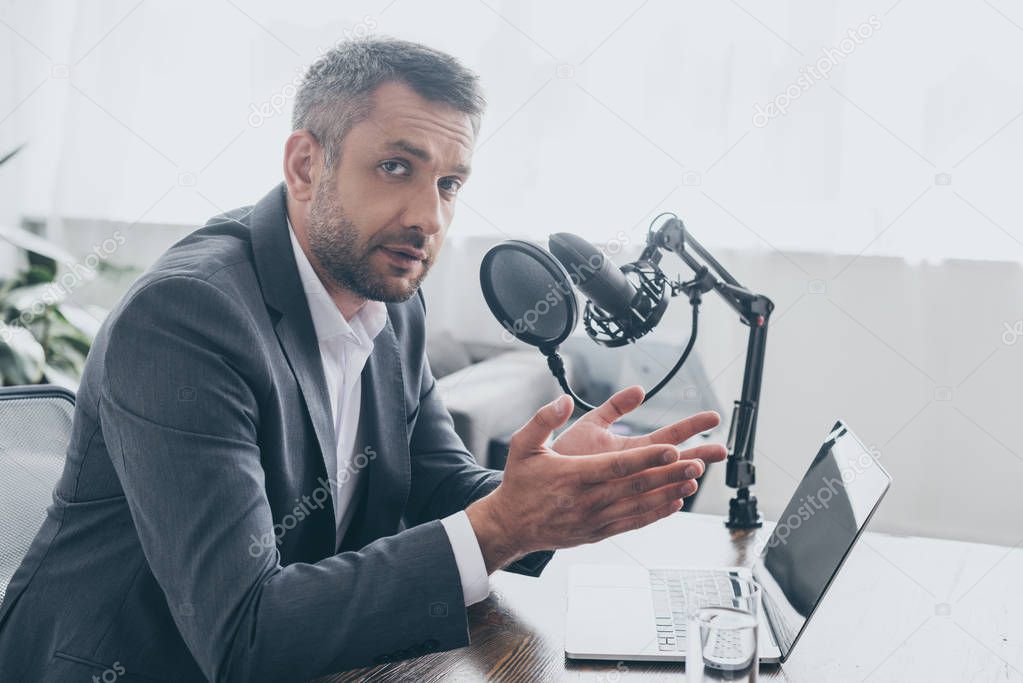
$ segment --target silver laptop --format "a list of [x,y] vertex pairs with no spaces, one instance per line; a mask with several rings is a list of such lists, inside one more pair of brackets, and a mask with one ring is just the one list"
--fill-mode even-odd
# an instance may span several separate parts
[[753,568],[727,567],[702,569],[669,567],[574,565],[570,572],[565,648],[567,658],[642,661],[685,661],[688,603],[732,605],[741,584],[732,580],[735,576],[756,580],[763,596],[758,633],[760,662],[785,662],[840,568],[890,486],[891,478],[857,437],[840,421],[834,426],[787,505],[776,527],[762,548],[758,546]]

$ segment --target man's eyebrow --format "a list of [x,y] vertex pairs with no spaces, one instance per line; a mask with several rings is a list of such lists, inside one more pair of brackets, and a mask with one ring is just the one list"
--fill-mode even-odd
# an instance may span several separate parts
[[[431,156],[427,151],[414,145],[406,140],[402,139],[387,143],[386,147],[389,149],[394,149],[402,151],[414,156],[427,163],[431,161]],[[471,168],[463,164],[458,164],[453,167],[452,171],[468,176],[471,172]]]

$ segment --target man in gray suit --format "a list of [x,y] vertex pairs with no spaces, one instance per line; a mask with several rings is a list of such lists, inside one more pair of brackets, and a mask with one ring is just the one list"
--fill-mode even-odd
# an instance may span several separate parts
[[483,105],[475,76],[451,57],[412,43],[384,39],[347,43],[322,56],[310,69],[295,101],[294,130],[285,144],[284,182],[251,207],[230,211],[173,245],[132,287],[104,323],[89,355],[77,397],[71,444],[46,520],[8,589],[0,614],[0,680],[293,681],[467,644],[466,605],[487,597],[489,574],[501,568],[538,576],[554,549],[590,542],[650,523],[677,511],[707,463],[725,457],[720,445],[705,445],[680,454],[676,444],[717,424],[717,414],[703,413],[631,440],[610,433],[610,423],[640,404],[642,388],[625,389],[546,445],[572,411],[567,395],[542,408],[513,437],[505,472],[482,469],[464,448],[440,399],[425,353],[425,304],[419,286],[438,254],[469,166]]

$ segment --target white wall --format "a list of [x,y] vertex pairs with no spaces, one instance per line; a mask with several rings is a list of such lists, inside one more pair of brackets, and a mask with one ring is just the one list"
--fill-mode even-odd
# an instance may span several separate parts
[[[1019,377],[1023,376],[1023,348],[1003,343],[1004,325],[1023,318],[1018,294],[1023,286],[1023,271],[1017,263],[946,262],[939,265],[909,265],[897,259],[868,257],[837,279],[825,279],[827,294],[808,293],[806,280],[778,257],[753,257],[721,253],[747,281],[773,296],[780,307],[768,342],[768,360],[758,441],[759,493],[765,513],[776,518],[834,418],[843,417],[869,446],[876,447],[896,482],[877,516],[877,529],[1009,544],[1019,543],[1023,501],[1018,488],[1023,472],[1023,427],[1017,418]],[[714,386],[731,399],[739,387],[743,360],[727,365],[741,351],[732,320],[717,315],[701,348],[712,374],[728,366]],[[849,257],[791,255],[812,273],[827,276],[840,270]]]
[[[815,3],[527,2],[503,0],[310,2],[297,6],[261,0],[231,2],[76,2],[0,0],[5,25],[0,30],[0,76],[0,150],[30,142],[14,176],[4,172],[2,194],[23,214],[191,224],[220,209],[249,203],[280,178],[280,155],[298,75],[322,50],[357,35],[396,35],[452,52],[480,74],[490,103],[454,234],[541,235],[569,225],[601,237],[644,219],[652,206],[674,205],[696,224],[714,226],[705,239],[715,245],[845,253],[881,253],[910,257],[1020,258],[1023,209],[1014,197],[1023,132],[1023,77],[1022,12],[1009,3],[893,1]],[[787,113],[773,117],[760,112],[777,100]],[[956,228],[975,225],[968,241],[959,240]]]

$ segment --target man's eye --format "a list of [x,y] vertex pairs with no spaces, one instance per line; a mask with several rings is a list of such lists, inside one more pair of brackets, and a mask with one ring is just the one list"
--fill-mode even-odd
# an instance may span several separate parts
[[398,170],[403,169],[407,172],[408,168],[403,162],[391,160],[380,163],[380,167],[384,169],[388,173],[394,175],[404,175],[407,173],[399,173]]
[[462,184],[457,178],[445,178],[440,181],[441,187],[446,191],[452,193],[457,193],[460,188],[461,188]]

